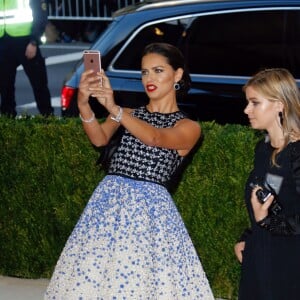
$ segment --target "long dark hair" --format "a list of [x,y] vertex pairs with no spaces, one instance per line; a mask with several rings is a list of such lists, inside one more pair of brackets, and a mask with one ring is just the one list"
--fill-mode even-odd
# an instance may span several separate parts
[[166,43],[151,43],[145,47],[141,57],[143,57],[148,54],[153,53],[158,54],[166,58],[169,65],[173,66],[172,67],[175,71],[179,68],[183,68],[183,74],[181,80],[177,83],[180,85],[180,89],[176,90],[177,96],[182,96],[186,95],[191,86],[191,79],[185,63],[184,57],[180,50],[176,47],[170,44]]

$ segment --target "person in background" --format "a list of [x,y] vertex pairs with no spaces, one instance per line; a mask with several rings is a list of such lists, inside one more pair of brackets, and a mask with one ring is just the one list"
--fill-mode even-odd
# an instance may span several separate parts
[[[195,299],[214,300],[209,283],[183,221],[166,186],[183,160],[187,156],[199,139],[201,132],[200,124],[188,118],[178,109],[176,95],[180,92],[187,92],[190,85],[190,78],[186,70],[183,56],[176,47],[163,43],[155,43],[147,46],[142,54],[141,69],[142,83],[149,98],[149,104],[132,110],[115,104],[113,93],[109,80],[103,71],[95,77],[92,70],[85,71],[82,75],[79,87],[78,104],[83,127],[92,144],[98,147],[106,145],[120,126],[126,128],[119,145],[112,157],[108,173],[96,188],[78,222],[70,236],[58,261],[45,295],[45,299]],[[90,96],[95,96],[110,114],[102,124],[97,121],[88,101]]]
[[0,0],[0,84],[1,106],[0,105],[1,114],[13,117],[17,116],[15,96],[15,89],[16,71],[18,66],[22,65],[33,89],[35,100],[40,113],[45,116],[53,115],[53,109],[51,105],[51,98],[48,86],[47,72],[44,59],[41,54],[39,47],[41,37],[45,29],[47,22],[47,5],[46,0],[29,0],[25,1],[9,0]]
[[244,111],[248,116],[252,128],[267,132],[265,138],[258,142],[255,150],[254,167],[250,174],[246,184],[245,193],[246,204],[251,224],[251,229],[246,230],[235,247],[235,253],[241,264],[241,277],[239,289],[239,300],[297,300],[300,296],[300,287],[299,283],[300,273],[300,141],[300,100],[299,91],[295,80],[289,71],[285,69],[275,68],[260,71],[249,80],[244,87],[248,104]]

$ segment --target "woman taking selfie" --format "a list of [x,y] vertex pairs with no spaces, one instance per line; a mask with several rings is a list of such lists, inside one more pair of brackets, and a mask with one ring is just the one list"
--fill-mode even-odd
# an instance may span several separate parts
[[[103,72],[93,75],[93,71],[87,71],[82,74],[78,97],[78,105],[83,126],[88,137],[95,146],[105,146],[120,126],[126,128],[120,143],[110,162],[108,173],[95,190],[65,246],[57,265],[46,293],[46,299],[165,299],[210,299],[214,299],[204,271],[188,233],[166,186],[187,155],[198,141],[201,133],[199,124],[187,118],[178,108],[176,98],[177,92],[187,92],[190,84],[189,77],[185,69],[183,57],[177,48],[168,44],[156,43],[146,47],[142,56],[141,67],[142,83],[149,98],[149,104],[136,109],[121,107],[115,104],[112,90],[109,80]],[[88,101],[90,96],[96,97],[110,114],[103,123],[99,123],[95,118]]]

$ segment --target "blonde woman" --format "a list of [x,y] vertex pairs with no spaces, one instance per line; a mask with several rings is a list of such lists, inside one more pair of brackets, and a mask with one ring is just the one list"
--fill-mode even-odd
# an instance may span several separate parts
[[252,128],[266,132],[266,137],[257,144],[255,151],[254,167],[248,179],[245,190],[245,198],[251,224],[251,229],[245,231],[240,240],[235,246],[235,252],[241,264],[241,277],[239,293],[239,300],[297,300],[300,296],[300,287],[299,283],[300,273],[300,102],[299,91],[295,80],[287,69],[266,69],[258,73],[250,79],[244,87],[248,104],[244,111],[248,116]]

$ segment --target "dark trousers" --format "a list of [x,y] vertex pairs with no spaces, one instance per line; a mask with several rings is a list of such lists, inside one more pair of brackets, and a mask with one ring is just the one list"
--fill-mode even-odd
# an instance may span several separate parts
[[40,113],[45,116],[53,115],[53,109],[51,105],[51,98],[48,86],[47,69],[46,71],[45,61],[41,54],[39,47],[37,47],[37,53],[35,57],[30,60],[26,58],[25,53],[26,48],[29,42],[29,37],[10,37],[6,35],[0,39],[0,81],[1,107],[1,113],[10,116],[16,116],[15,86],[16,74],[16,70],[19,65],[22,65],[32,87],[36,103]]

